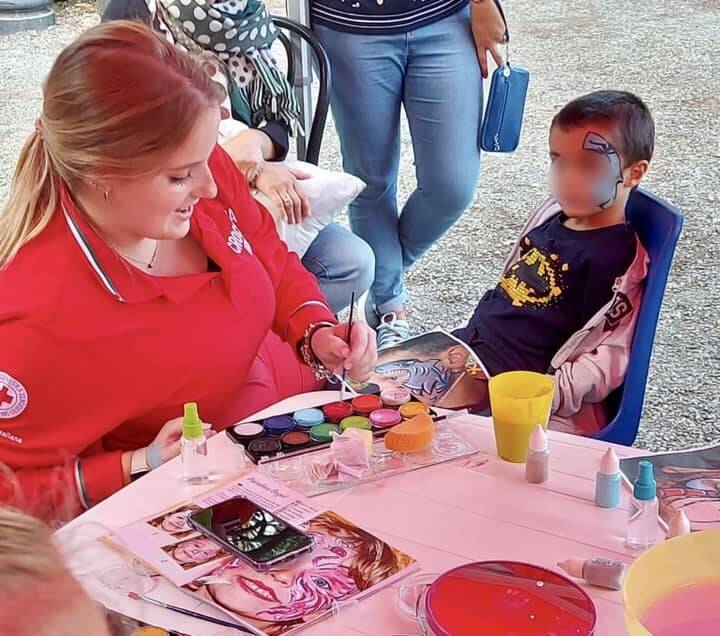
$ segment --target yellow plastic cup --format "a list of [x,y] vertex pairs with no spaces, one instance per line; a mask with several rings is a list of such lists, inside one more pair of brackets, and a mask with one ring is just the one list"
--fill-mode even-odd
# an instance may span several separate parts
[[518,463],[525,462],[530,434],[538,423],[547,429],[554,393],[554,381],[549,376],[533,372],[523,371],[512,371],[495,376],[489,380],[489,392],[497,450],[499,456],[508,461]]
[[652,604],[679,588],[691,585],[711,583],[720,583],[720,530],[705,530],[667,540],[654,546],[642,554],[628,569],[623,582],[622,594],[625,622],[629,636],[653,636],[639,621]]

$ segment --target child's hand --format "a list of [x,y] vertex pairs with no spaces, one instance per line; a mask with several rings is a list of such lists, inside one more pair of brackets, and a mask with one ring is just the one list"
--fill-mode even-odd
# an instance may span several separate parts
[[504,62],[502,54],[497,45],[504,41],[505,31],[505,26],[498,8],[493,0],[483,0],[479,1],[473,0],[471,4],[471,26],[483,79],[488,77],[488,69],[487,52],[491,54],[498,66],[502,66]]

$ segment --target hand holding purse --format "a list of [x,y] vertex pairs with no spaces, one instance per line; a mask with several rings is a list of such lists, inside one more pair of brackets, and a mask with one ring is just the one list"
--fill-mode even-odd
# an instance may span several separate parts
[[510,65],[509,56],[509,43],[510,37],[507,21],[500,0],[494,0],[505,25],[505,33],[504,42],[506,47],[505,64],[495,69],[492,75],[489,94],[480,131],[480,149],[489,152],[512,152],[518,147],[530,74],[526,69]]

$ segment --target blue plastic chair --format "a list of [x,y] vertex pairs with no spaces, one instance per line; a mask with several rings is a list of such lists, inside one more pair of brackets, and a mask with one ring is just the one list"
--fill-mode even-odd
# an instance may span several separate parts
[[641,418],[647,380],[656,329],[667,280],[677,243],[683,224],[683,216],[680,211],[663,200],[639,188],[631,196],[628,202],[627,219],[635,230],[651,259],[639,316],[631,348],[629,363],[624,384],[608,397],[610,421],[594,438],[625,445],[632,445],[637,435]]

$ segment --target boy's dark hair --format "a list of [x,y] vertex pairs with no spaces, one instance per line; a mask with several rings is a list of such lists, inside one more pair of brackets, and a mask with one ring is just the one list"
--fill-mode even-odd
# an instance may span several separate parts
[[651,113],[643,101],[633,94],[625,91],[603,90],[584,95],[571,101],[558,112],[553,119],[551,128],[557,126],[564,129],[586,126],[593,123],[610,123],[616,128],[620,145],[619,152],[627,165],[643,160],[650,161],[653,155],[655,130],[654,122]]

